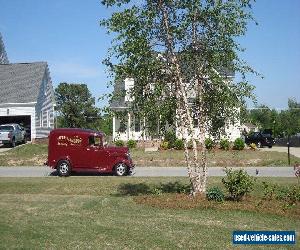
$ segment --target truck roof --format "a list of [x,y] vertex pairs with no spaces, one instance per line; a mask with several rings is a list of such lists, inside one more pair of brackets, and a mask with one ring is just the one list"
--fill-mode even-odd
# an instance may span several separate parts
[[96,134],[100,135],[105,136],[105,134],[103,132],[90,129],[74,128],[57,128],[59,129],[55,129],[51,131],[51,134],[56,133],[75,133],[86,134],[90,135],[92,134]]

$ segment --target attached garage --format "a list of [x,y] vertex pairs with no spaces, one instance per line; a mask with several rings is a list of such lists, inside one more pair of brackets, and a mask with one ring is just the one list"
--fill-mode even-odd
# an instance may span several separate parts
[[29,115],[21,115],[17,116],[0,116],[0,125],[5,124],[12,123],[16,123],[20,125],[25,128],[27,140],[31,141],[31,116]]

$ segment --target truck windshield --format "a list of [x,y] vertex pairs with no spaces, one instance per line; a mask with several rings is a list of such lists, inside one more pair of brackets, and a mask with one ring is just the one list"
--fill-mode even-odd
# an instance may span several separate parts
[[13,126],[0,126],[0,131],[13,131],[14,130]]

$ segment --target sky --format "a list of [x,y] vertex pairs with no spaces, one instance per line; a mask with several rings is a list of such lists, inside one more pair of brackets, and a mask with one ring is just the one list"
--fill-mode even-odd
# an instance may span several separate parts
[[[107,89],[108,75],[102,62],[107,54],[107,50],[111,45],[111,38],[99,24],[100,20],[109,16],[113,12],[101,5],[100,0],[0,0],[0,28],[10,63],[44,61],[48,62],[54,88],[61,82],[76,83],[86,83],[95,98],[112,91],[112,87]],[[287,108],[287,98],[294,98],[300,103],[300,0],[277,1],[267,0],[258,0],[253,6],[254,17],[260,25],[250,23],[246,36],[238,40],[246,50],[241,56],[255,69],[265,77],[263,79],[252,76],[248,79],[256,87],[255,92],[258,103],[267,105],[272,108],[281,109]],[[98,106],[102,106],[107,103],[98,101]],[[249,103],[249,107],[253,107],[253,104]]]

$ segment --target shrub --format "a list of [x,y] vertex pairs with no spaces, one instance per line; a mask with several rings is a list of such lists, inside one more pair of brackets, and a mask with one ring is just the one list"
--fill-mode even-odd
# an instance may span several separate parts
[[169,147],[169,143],[167,141],[163,141],[160,145],[160,148],[163,150],[167,150]]
[[263,186],[263,199],[268,200],[272,200],[276,195],[276,191],[278,187],[276,184],[272,184],[267,182],[262,182]]
[[127,147],[130,148],[136,148],[137,144],[137,142],[136,141],[131,139],[132,140],[128,140],[127,143]]
[[176,139],[176,141],[174,143],[174,147],[175,149],[180,150],[184,149],[184,143],[182,139]]
[[225,197],[223,191],[218,187],[212,187],[208,189],[206,193],[206,198],[210,201],[215,201],[220,202],[224,201]]
[[230,143],[228,139],[222,139],[220,142],[220,148],[224,150],[229,150],[230,146]]
[[254,178],[250,176],[247,172],[241,169],[237,170],[227,169],[225,169],[226,177],[222,178],[222,182],[229,193],[229,197],[233,200],[238,201],[242,200],[242,198],[253,190],[254,182]]
[[205,145],[206,149],[210,150],[214,147],[214,143],[212,139],[210,138],[206,138],[205,141]]
[[168,143],[168,147],[169,149],[174,147],[174,144],[176,140],[176,136],[175,132],[170,130],[171,131],[168,131],[166,132],[164,141],[167,141]]
[[300,186],[293,185],[295,186],[287,187],[282,187],[278,188],[277,192],[276,193],[276,198],[277,200],[281,200],[286,201],[288,205],[292,205],[300,201]]
[[234,141],[234,147],[232,147],[236,150],[243,150],[245,147],[245,142],[242,140],[244,139],[238,138]]
[[115,143],[116,146],[119,147],[123,147],[125,144],[123,140],[116,140]]

